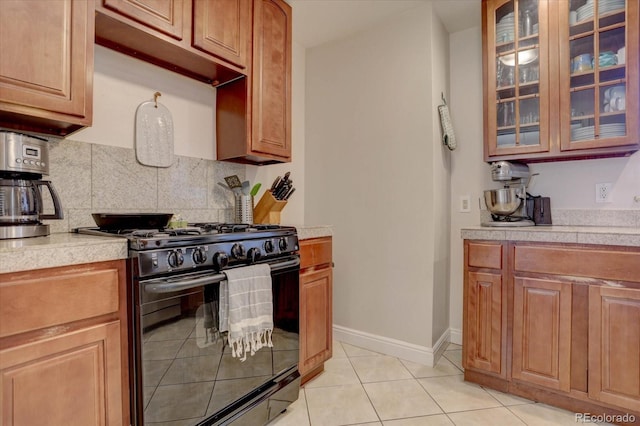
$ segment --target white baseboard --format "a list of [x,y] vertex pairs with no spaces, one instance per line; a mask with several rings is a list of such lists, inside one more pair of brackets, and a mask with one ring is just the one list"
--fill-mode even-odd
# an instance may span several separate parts
[[459,329],[449,329],[450,335],[450,342],[455,344],[462,345],[462,331]]
[[368,333],[336,325],[333,325],[333,337],[337,340],[355,346],[376,352],[433,367],[437,361],[445,350],[450,339],[450,330],[447,330],[438,340],[433,348],[418,345],[382,336],[375,335]]

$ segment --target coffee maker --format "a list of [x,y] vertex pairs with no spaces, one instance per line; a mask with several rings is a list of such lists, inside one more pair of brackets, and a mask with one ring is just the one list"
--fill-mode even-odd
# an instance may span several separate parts
[[530,176],[529,168],[526,164],[514,163],[506,161],[499,161],[491,164],[491,172],[492,180],[503,184],[503,188],[484,191],[484,197],[487,208],[491,214],[491,221],[483,222],[482,226],[498,227],[507,226],[534,226],[535,224],[528,215],[527,202],[527,186]]
[[[59,197],[50,181],[42,180],[42,175],[49,175],[49,161],[48,140],[37,137],[6,131],[0,131],[0,239],[9,239],[42,236],[50,235],[49,225],[43,224],[40,220],[53,219],[63,219],[63,213]],[[43,214],[43,205],[41,188],[47,188],[53,202],[54,214]]]

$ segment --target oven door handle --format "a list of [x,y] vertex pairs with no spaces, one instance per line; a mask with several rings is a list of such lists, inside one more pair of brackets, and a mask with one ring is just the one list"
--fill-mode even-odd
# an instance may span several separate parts
[[[206,275],[195,278],[178,279],[174,278],[165,278],[150,280],[144,284],[144,291],[150,293],[154,293],[158,294],[169,293],[199,287],[205,285],[215,284],[227,279],[225,273],[216,273],[218,274]],[[272,272],[300,265],[300,257],[295,258],[281,262],[269,264]]]

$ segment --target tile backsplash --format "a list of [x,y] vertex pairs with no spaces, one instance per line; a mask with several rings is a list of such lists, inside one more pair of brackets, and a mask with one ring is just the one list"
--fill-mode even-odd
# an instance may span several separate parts
[[[613,210],[597,209],[557,209],[551,208],[552,224],[556,226],[573,226],[626,227],[635,227],[640,228],[640,210],[631,210],[617,209]],[[481,222],[486,222],[491,221],[491,214],[486,210],[481,210]]]
[[[246,172],[245,165],[179,156],[174,156],[174,164],[167,168],[148,167],[138,163],[134,149],[92,144],[70,140],[52,140],[50,148],[50,175],[43,178],[51,181],[60,197],[65,219],[46,221],[51,227],[51,232],[68,232],[78,227],[95,225],[90,213],[112,213],[153,212],[178,214],[190,222],[207,221],[220,221],[231,222],[233,218],[233,194],[219,186],[216,182],[224,182],[224,177],[235,174],[244,180]],[[49,197],[44,193],[45,212],[53,212],[53,207]]]

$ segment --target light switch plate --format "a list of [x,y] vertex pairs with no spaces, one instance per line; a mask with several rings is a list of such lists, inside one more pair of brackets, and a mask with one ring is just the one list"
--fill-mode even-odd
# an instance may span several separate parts
[[471,210],[470,199],[470,195],[464,195],[459,198],[459,212],[465,213],[469,213]]

